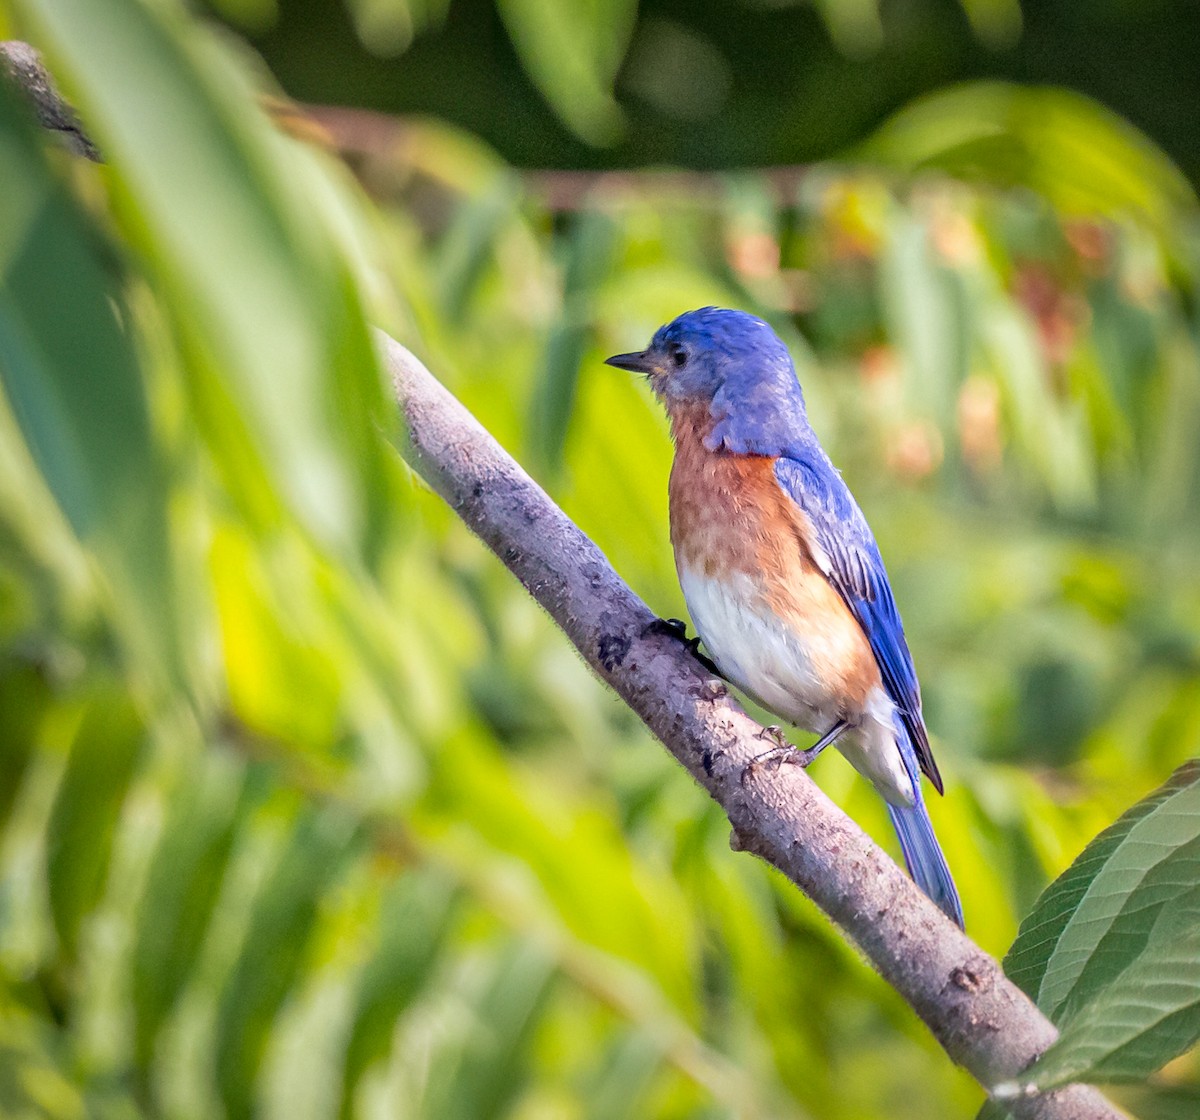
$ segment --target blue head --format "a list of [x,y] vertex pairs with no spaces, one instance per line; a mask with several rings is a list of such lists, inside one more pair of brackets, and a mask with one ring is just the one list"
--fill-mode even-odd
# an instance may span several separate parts
[[645,374],[671,415],[707,405],[713,421],[712,431],[705,441],[713,451],[720,447],[738,453],[779,455],[809,433],[803,398],[788,349],[766,322],[745,312],[709,307],[684,313],[658,330],[646,351],[610,357],[607,364]]

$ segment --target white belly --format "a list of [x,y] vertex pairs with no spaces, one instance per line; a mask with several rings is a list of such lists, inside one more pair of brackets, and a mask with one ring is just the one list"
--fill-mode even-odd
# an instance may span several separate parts
[[838,703],[824,689],[813,668],[813,662],[803,637],[780,623],[770,612],[755,608],[760,596],[753,576],[737,573],[718,581],[685,569],[679,573],[682,591],[697,632],[724,675],[763,706],[792,723],[811,731],[825,732],[839,717]]
[[754,576],[734,572],[718,581],[681,566],[680,583],[694,626],[716,664],[728,679],[764,707],[794,725],[822,734],[843,718],[853,727],[839,738],[836,745],[855,768],[872,782],[888,802],[912,805],[913,789],[897,748],[893,704],[882,688],[874,688],[860,711],[846,711],[843,698],[832,695],[816,671],[808,639],[797,627],[786,626],[765,606]]

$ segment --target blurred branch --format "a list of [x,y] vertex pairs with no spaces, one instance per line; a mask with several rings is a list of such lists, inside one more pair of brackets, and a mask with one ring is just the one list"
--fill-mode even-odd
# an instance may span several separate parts
[[[1095,1089],[1078,1084],[1047,1093],[1024,1092],[1019,1076],[1058,1036],[1053,1026],[1003,973],[998,963],[953,926],[880,849],[797,767],[752,767],[765,748],[758,727],[677,640],[654,629],[655,616],[614,571],[600,551],[450,393],[400,344],[380,333],[379,340],[409,431],[406,459],[507,566],[564,631],[593,670],[620,695],[729,816],[736,847],[752,852],[781,871],[842,927],[879,972],[907,1000],[949,1053],[1017,1117],[1033,1120],[1113,1120],[1121,1114]],[[0,45],[5,69],[32,100],[40,123],[66,137],[73,150],[96,160],[98,155],[29,46],[10,41]]]
[[41,61],[38,52],[26,43],[19,41],[0,41],[0,68],[6,72],[9,78],[26,96],[33,108],[39,124],[44,128],[59,134],[72,152],[97,162],[101,161],[100,152],[84,132],[73,109],[60,94]]
[[378,334],[409,432],[406,459],[514,574],[560,626],[598,676],[611,685],[729,816],[735,847],[752,852],[781,871],[847,933],[885,979],[911,1004],[952,1058],[966,1068],[1018,1117],[1045,1120],[1097,1120],[1121,1115],[1097,1090],[1079,1084],[1046,1094],[1022,1093],[1019,1075],[1057,1038],[1057,1030],[1003,973],[998,963],[957,930],[855,823],[830,801],[799,766],[755,767],[750,764],[765,751],[760,729],[678,641],[657,631],[654,616],[611,567],[602,553],[419,361],[393,339]]
[[[598,196],[615,195],[652,186],[663,194],[703,200],[718,200],[726,196],[729,173],[684,170],[610,171],[547,169],[525,169],[518,174],[527,191],[549,210],[569,212],[589,207]],[[408,162],[406,157],[419,141],[419,134],[404,118],[373,110],[350,107],[315,105],[286,105],[282,102],[271,104],[272,113],[282,128],[303,138],[319,138],[322,143],[346,156],[363,157],[372,160]],[[769,185],[781,206],[793,206],[800,184],[810,171],[807,165],[755,168],[756,179]]]

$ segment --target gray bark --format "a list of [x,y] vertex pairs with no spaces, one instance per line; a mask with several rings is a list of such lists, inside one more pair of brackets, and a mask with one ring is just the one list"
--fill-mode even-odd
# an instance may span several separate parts
[[13,85],[23,93],[31,105],[38,123],[42,127],[58,135],[72,152],[97,162],[101,162],[101,155],[96,147],[84,132],[71,106],[63,99],[45,68],[37,51],[28,44],[18,40],[0,41],[0,71],[6,72]]

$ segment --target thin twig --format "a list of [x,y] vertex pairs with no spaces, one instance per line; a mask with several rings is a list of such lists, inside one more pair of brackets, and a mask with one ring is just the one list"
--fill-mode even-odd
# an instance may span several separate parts
[[[744,172],[675,169],[589,170],[526,168],[518,172],[525,193],[550,211],[571,212],[596,206],[598,200],[645,194],[710,203],[728,196],[730,179]],[[417,159],[423,129],[403,117],[365,108],[310,104],[303,105],[275,103],[270,108],[287,132],[316,138],[344,155],[406,164]],[[794,206],[801,185],[812,171],[808,164],[762,166],[751,170],[756,181],[769,189],[781,207]]]

